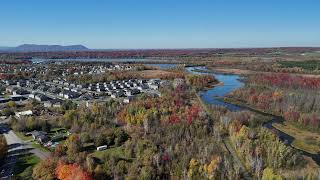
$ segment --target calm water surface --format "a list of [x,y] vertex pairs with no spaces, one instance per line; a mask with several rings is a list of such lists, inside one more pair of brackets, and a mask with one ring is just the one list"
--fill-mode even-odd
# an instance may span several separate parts
[[160,63],[162,64],[143,64],[146,66],[159,67],[157,68],[164,69],[168,69],[173,68],[177,66],[177,64],[168,64],[162,63],[164,64]]
[[194,74],[207,74],[212,75],[218,80],[224,84],[221,86],[217,86],[208,90],[200,92],[201,97],[203,101],[209,104],[212,104],[226,107],[228,110],[233,111],[238,111],[242,109],[244,109],[240,107],[229,103],[227,103],[220,99],[218,98],[221,98],[244,85],[240,80],[240,78],[238,75],[224,74],[212,73],[195,71],[198,70],[206,70],[206,68],[204,67],[188,67],[187,70],[188,71]]

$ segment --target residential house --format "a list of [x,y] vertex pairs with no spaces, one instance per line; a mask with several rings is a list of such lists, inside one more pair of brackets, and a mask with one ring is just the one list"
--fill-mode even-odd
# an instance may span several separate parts
[[47,101],[51,99],[51,98],[48,97],[48,96],[41,94],[37,94],[34,96],[34,100],[35,99],[40,102]]
[[128,96],[124,98],[123,101],[125,103],[130,103],[134,98],[134,96]]
[[139,91],[143,90],[148,89],[148,86],[145,84],[141,84],[137,86],[137,89],[141,90]]
[[56,108],[60,108],[62,106],[63,102],[63,100],[57,99],[51,99],[51,100],[44,102],[44,107],[51,108],[52,107]]
[[15,115],[18,119],[19,118],[26,116],[32,116],[33,114],[34,113],[30,110],[26,110],[28,111],[16,112]]
[[160,87],[156,84],[149,84],[149,88],[154,90],[158,90],[159,88]]
[[26,85],[26,81],[20,80],[22,81],[18,81],[17,84],[18,87],[25,87]]
[[18,89],[17,87],[9,86],[5,88],[7,89],[5,90],[7,94],[8,93],[12,94],[13,92],[14,91]]
[[14,95],[10,96],[10,99],[13,101],[22,101],[28,99],[26,97],[19,95]]
[[5,82],[7,86],[13,85],[17,85],[17,81],[11,80],[6,80],[6,82]]
[[59,93],[59,97],[60,96],[66,99],[72,99],[77,98],[81,95],[79,93],[71,91],[63,91]]
[[13,95],[25,95],[30,94],[30,92],[26,90],[22,89],[15,89],[17,90],[13,90]]
[[34,131],[32,132],[31,133],[31,134],[34,140],[38,140],[37,141],[42,144],[48,142],[50,139],[46,132],[40,131]]
[[140,90],[136,89],[128,89],[126,92],[127,97],[128,96],[132,96],[140,93]]
[[111,93],[111,97],[114,98],[122,97],[124,94],[124,92],[122,91],[116,91]]

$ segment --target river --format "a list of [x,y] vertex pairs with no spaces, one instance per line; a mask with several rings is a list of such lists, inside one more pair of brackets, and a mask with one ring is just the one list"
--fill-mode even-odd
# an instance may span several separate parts
[[[204,67],[187,67],[186,70],[191,73],[196,74],[208,74],[214,76],[218,80],[223,83],[221,86],[217,86],[209,89],[205,91],[200,92],[200,96],[202,100],[206,103],[213,105],[223,106],[227,108],[228,110],[233,111],[249,110],[252,111],[252,109],[247,108],[232,104],[224,102],[222,99],[223,97],[238,88],[240,88],[245,84],[239,80],[241,79],[239,75],[214,73],[210,72]],[[272,121],[268,122],[263,125],[264,127],[276,132],[277,135],[281,141],[285,144],[294,148],[291,144],[295,138],[273,127],[271,123],[282,121],[279,117],[274,116]],[[319,153],[316,155],[297,149],[299,151],[304,155],[310,157],[320,166],[320,155]],[[256,111],[253,112],[258,113],[265,115],[262,112]]]

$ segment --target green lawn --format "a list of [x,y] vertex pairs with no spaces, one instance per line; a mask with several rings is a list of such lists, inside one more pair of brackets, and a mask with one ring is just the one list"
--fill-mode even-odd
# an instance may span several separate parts
[[24,141],[28,141],[33,139],[32,136],[26,136],[21,132],[14,131],[14,132],[18,137]]
[[62,134],[66,134],[67,132],[68,131],[64,128],[54,128],[50,129],[50,132],[48,134],[52,136]]
[[303,54],[306,56],[320,56],[320,51],[317,51],[313,52],[307,52]]
[[40,150],[46,152],[51,152],[51,149],[49,149],[45,147],[44,147],[38,143],[36,142],[32,142],[31,145],[32,147]]
[[18,159],[16,165],[14,169],[14,173],[12,174],[17,175],[18,175],[18,176],[22,174],[28,167],[32,167],[36,165],[39,161],[40,163],[40,158],[39,158],[32,154],[24,154],[26,155],[21,155]]
[[295,139],[292,144],[292,146],[298,149],[308,152],[312,154],[316,154],[320,152],[320,135],[319,133],[311,132],[310,131],[299,128],[288,122],[284,122],[283,124],[278,123],[274,123],[273,126],[279,130],[286,133],[295,138]]
[[93,153],[92,153],[94,157],[96,157],[100,159],[102,159],[102,158],[104,154],[108,154],[112,156],[116,156],[126,159],[124,151],[124,148],[121,146],[117,147],[111,147],[105,150],[101,151],[96,151]]

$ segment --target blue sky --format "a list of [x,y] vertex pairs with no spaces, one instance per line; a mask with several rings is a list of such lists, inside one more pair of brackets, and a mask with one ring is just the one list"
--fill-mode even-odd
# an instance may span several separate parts
[[247,47],[294,46],[320,46],[320,0],[314,0],[192,0],[2,0],[0,4],[0,46],[14,46],[25,43],[44,44],[60,44],[64,45],[75,44],[82,44],[92,48],[118,49],[143,48],[204,48]]

